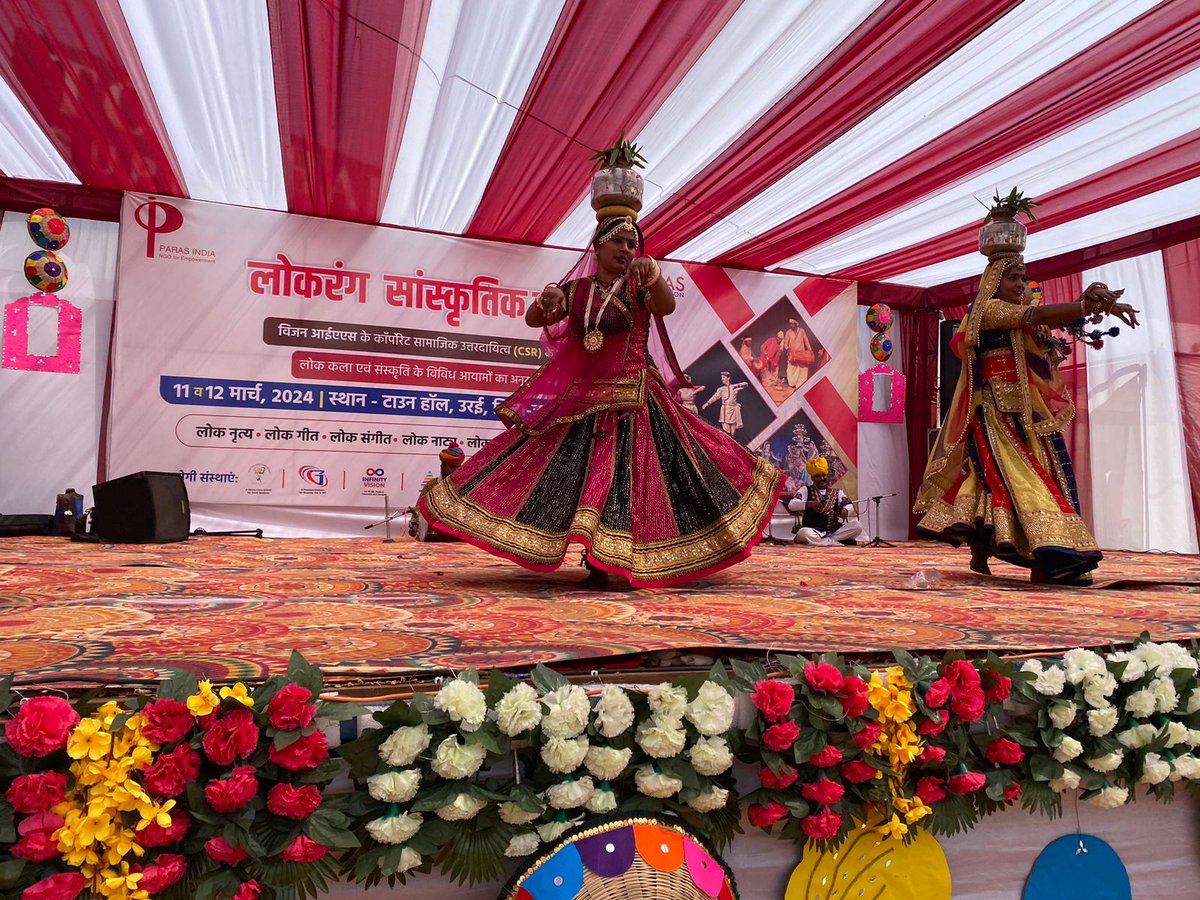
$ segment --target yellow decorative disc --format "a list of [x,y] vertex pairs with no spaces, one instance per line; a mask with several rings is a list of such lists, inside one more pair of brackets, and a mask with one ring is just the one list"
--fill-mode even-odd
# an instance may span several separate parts
[[910,845],[881,835],[869,826],[854,831],[837,851],[818,851],[810,844],[806,846],[804,856],[791,875],[785,893],[785,900],[951,900],[951,876],[944,854],[936,838],[922,830]]

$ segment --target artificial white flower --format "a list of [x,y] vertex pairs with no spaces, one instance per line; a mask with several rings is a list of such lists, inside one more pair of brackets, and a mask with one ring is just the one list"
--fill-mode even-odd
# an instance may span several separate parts
[[1153,785],[1160,784],[1170,776],[1172,770],[1170,763],[1162,759],[1158,754],[1146,752],[1143,763],[1143,772],[1139,781],[1144,784]]
[[681,752],[686,744],[686,733],[680,726],[678,721],[661,721],[656,717],[638,724],[636,740],[640,747],[649,755],[656,758],[667,758],[676,756]]
[[728,770],[733,765],[733,756],[725,739],[721,737],[700,737],[689,751],[689,757],[696,772],[702,775],[711,776],[718,775]]
[[696,728],[701,735],[716,736],[724,734],[732,725],[735,706],[734,699],[726,689],[714,682],[706,681],[701,686],[695,699],[687,705],[685,712],[686,717]]
[[557,809],[571,809],[584,805],[595,791],[593,779],[587,775],[579,779],[560,782],[551,786],[544,792],[544,796],[549,805]]
[[550,738],[573,738],[585,731],[591,711],[591,706],[585,690],[577,685],[571,685],[558,688],[545,696],[542,701],[548,710],[540,723],[543,731]]
[[1188,696],[1184,711],[1188,716],[1200,710],[1200,686],[1192,689]]
[[728,800],[729,793],[727,789],[716,786],[712,786],[708,791],[701,793],[687,801],[687,805],[696,810],[703,813],[711,812],[725,807]]
[[443,686],[434,697],[435,707],[446,712],[452,721],[459,724],[462,730],[468,732],[477,730],[485,721],[487,713],[487,706],[484,694],[476,684],[463,678],[455,678]]
[[494,709],[498,728],[505,735],[516,736],[536,727],[542,719],[542,708],[536,692],[529,684],[523,682],[515,685],[501,697]]
[[653,716],[662,720],[682,720],[687,704],[687,692],[685,688],[664,682],[653,687],[648,694],[649,705]]
[[1107,669],[1103,658],[1093,651],[1082,649],[1074,649],[1066,653],[1063,660],[1066,680],[1072,684],[1079,684],[1085,676],[1104,673]]
[[541,758],[552,771],[561,774],[573,772],[578,768],[585,758],[589,748],[588,739],[582,736],[577,738],[551,738],[544,743],[541,752]]
[[499,818],[506,823],[517,826],[530,823],[541,817],[543,810],[529,811],[524,809],[512,801],[505,801],[498,805]]
[[1074,720],[1077,710],[1075,703],[1070,701],[1056,701],[1049,706],[1048,713],[1049,717],[1053,725],[1060,730],[1066,729]]
[[1065,763],[1079,756],[1083,750],[1081,743],[1077,740],[1069,736],[1064,736],[1059,746],[1054,750],[1053,754],[1054,758],[1060,762]]
[[1047,696],[1059,696],[1062,692],[1065,685],[1065,673],[1061,668],[1054,666],[1044,669],[1039,660],[1028,660],[1022,667],[1022,671],[1037,673],[1037,677],[1033,683],[1034,690],[1038,693]]
[[1102,673],[1093,673],[1085,675],[1079,684],[1082,688],[1085,701],[1094,708],[1105,708],[1111,705],[1108,699],[1117,689],[1118,683],[1111,673],[1106,671]]
[[1156,699],[1153,693],[1148,689],[1141,689],[1130,694],[1126,699],[1125,710],[1137,718],[1145,718],[1155,711]]
[[1149,669],[1157,670],[1161,666],[1167,664],[1169,659],[1169,652],[1161,645],[1147,642],[1138,645],[1133,652]]
[[1178,695],[1173,682],[1170,678],[1158,678],[1151,682],[1149,688],[1155,699],[1155,711],[1165,714],[1174,710],[1178,703]]
[[1126,662],[1127,664],[1120,677],[1120,681],[1124,683],[1135,681],[1145,675],[1147,668],[1143,660],[1131,651],[1122,651],[1110,654],[1108,658],[1111,662]]
[[1080,776],[1075,772],[1066,768],[1061,776],[1048,782],[1048,786],[1057,793],[1063,793],[1067,791],[1074,790],[1079,787],[1081,780]]
[[405,803],[412,799],[416,794],[421,782],[421,771],[414,769],[410,769],[399,772],[389,772],[368,777],[366,780],[370,796],[380,801],[392,803]]
[[634,709],[631,701],[624,690],[613,685],[607,685],[603,690],[595,709],[595,721],[600,734],[607,738],[612,738],[624,733],[634,722]]
[[1106,809],[1114,809],[1125,805],[1128,800],[1129,793],[1127,788],[1109,786],[1102,789],[1096,794],[1088,798],[1088,802],[1095,806]]
[[598,779],[604,781],[611,781],[617,779],[621,773],[627,767],[632,756],[632,748],[619,749],[610,747],[594,746],[587,751],[584,763],[589,772]]
[[448,779],[457,779],[470,777],[479,770],[487,755],[487,749],[481,745],[466,745],[461,742],[459,736],[455,734],[446,738],[439,744],[431,765],[432,770],[441,777]]
[[1093,771],[1104,773],[1113,771],[1120,766],[1123,760],[1123,753],[1115,751],[1093,758],[1089,759],[1085,762]]
[[1117,734],[1117,741],[1123,746],[1130,749],[1136,749],[1146,746],[1156,738],[1158,731],[1156,727],[1150,724],[1143,724],[1123,730]]
[[537,834],[543,842],[550,842],[555,840],[582,820],[582,815],[574,820],[555,820],[544,824],[537,827]]
[[397,728],[380,746],[379,755],[384,762],[392,766],[408,766],[423,752],[427,749],[431,740],[431,736],[425,724]]
[[1187,743],[1189,736],[1189,729],[1182,722],[1172,721],[1166,725],[1166,747],[1172,747],[1182,743]]
[[1175,669],[1185,669],[1195,672],[1198,666],[1196,659],[1183,647],[1176,643],[1167,643],[1161,644],[1143,643],[1136,648],[1134,652],[1144,661],[1148,668],[1156,670],[1156,674],[1163,676],[1169,676]]
[[422,864],[422,858],[420,854],[410,848],[406,847],[402,849],[400,859],[396,867],[395,871],[398,875],[418,867]]
[[603,785],[595,791],[587,801],[586,808],[591,812],[595,814],[602,814],[613,811],[617,805],[616,795],[607,785]]
[[488,801],[478,798],[466,793],[459,793],[452,802],[436,809],[435,813],[441,818],[447,821],[461,821],[473,819],[477,814],[487,806]]
[[1188,729],[1184,742],[1190,749],[1200,745],[1200,729]]
[[635,776],[635,783],[640,792],[651,797],[663,799],[673,796],[684,786],[681,779],[655,772],[650,766],[641,766]]
[[1093,736],[1103,736],[1109,734],[1115,726],[1119,718],[1119,712],[1116,707],[1111,706],[1103,709],[1088,710],[1087,716],[1089,731]]
[[1200,777],[1200,760],[1190,754],[1185,754],[1177,757],[1172,763],[1171,781],[1186,780],[1194,780]]
[[504,852],[504,856],[514,858],[527,856],[537,851],[540,841],[536,832],[531,831],[513,835]]
[[413,837],[420,828],[424,818],[420,814],[412,813],[406,813],[401,815],[380,818],[367,822],[366,829],[369,835],[376,841],[383,844],[401,844]]

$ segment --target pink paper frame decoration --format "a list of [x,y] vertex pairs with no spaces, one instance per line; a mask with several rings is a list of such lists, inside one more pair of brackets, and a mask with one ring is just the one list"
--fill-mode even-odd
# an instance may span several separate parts
[[[858,418],[860,422],[875,423],[903,423],[906,392],[906,376],[891,367],[881,363],[861,373],[859,377],[859,397]],[[891,387],[891,404],[888,410],[875,410],[875,375],[886,375],[890,377]]]
[[[43,292],[15,300],[5,306],[3,341],[3,368],[28,371],[79,374],[81,362],[81,311],[67,300]],[[55,308],[57,315],[57,338],[58,352],[54,357],[31,354],[28,349],[29,329],[29,308],[33,304]]]

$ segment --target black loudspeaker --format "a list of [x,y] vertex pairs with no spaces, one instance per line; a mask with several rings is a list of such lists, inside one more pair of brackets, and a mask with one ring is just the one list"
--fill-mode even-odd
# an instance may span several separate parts
[[93,530],[100,540],[115,543],[162,543],[187,540],[190,530],[190,509],[185,483],[178,473],[143,471],[105,482],[94,486]]

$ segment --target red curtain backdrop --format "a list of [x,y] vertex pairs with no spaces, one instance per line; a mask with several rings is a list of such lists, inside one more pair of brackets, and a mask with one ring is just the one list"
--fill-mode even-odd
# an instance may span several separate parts
[[1162,251],[1172,329],[1185,449],[1194,515],[1200,522],[1200,238],[1166,248]]
[[934,309],[899,310],[904,338],[902,350],[904,370],[907,378],[907,388],[905,416],[910,465],[909,492],[908,500],[910,512],[909,536],[914,538],[917,519],[910,511],[922,482],[929,451],[929,430],[939,426],[937,406],[938,396],[938,332],[940,316]]

